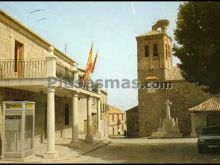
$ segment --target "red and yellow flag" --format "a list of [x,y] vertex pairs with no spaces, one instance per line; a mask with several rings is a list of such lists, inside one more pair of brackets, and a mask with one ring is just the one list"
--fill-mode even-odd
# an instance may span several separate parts
[[84,88],[86,86],[88,79],[93,67],[92,60],[93,47],[93,43],[92,43],[89,54],[87,63],[85,73],[83,77],[83,82]]
[[96,62],[98,54],[98,50],[97,50],[95,59],[94,60],[91,72],[92,74],[94,71]]

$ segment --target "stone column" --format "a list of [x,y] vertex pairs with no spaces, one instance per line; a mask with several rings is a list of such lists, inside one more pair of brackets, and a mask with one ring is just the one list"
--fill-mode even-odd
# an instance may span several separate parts
[[56,56],[54,54],[54,48],[51,46],[49,49],[49,53],[46,57],[47,73],[46,77],[47,75],[47,78],[52,77],[56,77]]
[[96,139],[101,140],[102,140],[103,136],[102,135],[101,126],[100,111],[100,99],[97,99],[97,126],[96,135]]
[[91,99],[92,99],[89,95],[87,98],[87,131],[86,138],[86,142],[91,143],[94,141],[93,136],[91,130],[91,121],[92,123],[91,118]]
[[57,156],[55,149],[55,87],[48,87],[47,96],[47,150],[44,156],[44,158],[55,158],[56,154]]
[[[39,104],[40,102],[39,109],[40,107],[42,111],[45,112],[46,110],[45,104],[46,98],[45,100],[43,91],[40,91],[39,94],[39,101],[40,99]],[[44,136],[45,131],[43,128],[41,131],[41,135],[40,142],[43,143],[45,139],[45,134]],[[45,121],[45,117],[46,117],[43,112],[43,115],[41,119],[42,123],[43,122]]]
[[71,146],[75,148],[79,148],[78,130],[78,94],[76,91],[74,94],[73,92],[72,103],[72,137]]
[[[47,150],[45,154],[44,153],[44,158],[55,158],[57,154],[55,150],[55,88],[54,84],[48,84],[47,93]],[[53,51],[54,51],[54,47],[50,47],[48,56],[46,58],[47,72],[46,74],[47,78],[56,78],[56,58]]]
[[197,137],[196,131],[195,118],[195,113],[191,113],[191,132],[190,137]]

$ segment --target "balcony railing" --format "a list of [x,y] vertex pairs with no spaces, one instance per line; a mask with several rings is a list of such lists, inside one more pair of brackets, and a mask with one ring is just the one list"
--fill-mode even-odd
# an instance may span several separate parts
[[58,62],[56,62],[56,76],[59,78],[69,82],[73,83],[74,79],[74,71],[71,69]]
[[14,78],[45,78],[47,69],[46,68],[46,61],[43,59],[32,59],[30,60],[17,60],[19,61],[11,60],[0,60],[0,77],[1,79]]
[[[46,78],[47,76],[47,61],[44,59],[38,59],[24,60],[20,60],[16,61],[13,59],[9,60],[0,60],[0,79],[8,79],[27,78]],[[74,70],[56,61],[56,76],[61,79],[70,83],[74,83]],[[87,86],[86,90],[87,89],[92,91],[96,93],[98,92],[97,87],[94,85],[93,84],[90,90]],[[80,81],[78,82],[80,87],[82,87],[82,85]]]
[[[74,70],[73,70],[70,68],[58,62],[56,62],[56,76],[61,79],[70,83],[74,83]],[[88,86],[84,89],[90,90],[96,93],[98,92],[97,85],[93,84],[91,84],[91,88],[88,87]],[[79,77],[78,82],[78,86],[81,87],[82,87],[83,80],[81,80],[83,79]]]

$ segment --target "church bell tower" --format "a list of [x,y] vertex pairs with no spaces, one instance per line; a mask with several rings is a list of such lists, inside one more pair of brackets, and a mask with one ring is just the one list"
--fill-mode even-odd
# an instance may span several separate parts
[[[141,86],[145,87],[146,82],[153,81],[164,81],[169,80],[169,74],[173,67],[172,62],[172,56],[171,52],[172,48],[172,39],[168,36],[167,31],[167,27],[170,21],[166,20],[158,20],[152,27],[151,31],[143,34],[136,37],[137,43],[137,66],[138,80]],[[155,132],[158,127],[158,123],[161,116],[163,116],[164,110],[164,106],[165,94],[164,90],[157,90],[153,89],[139,88],[138,91],[138,112],[139,128],[138,133],[139,131],[139,136],[150,136],[152,132]]]
[[153,79],[166,80],[167,78],[168,73],[172,68],[172,41],[171,37],[168,36],[167,31],[167,26],[169,25],[169,21],[167,20],[159,20],[152,26],[152,30],[149,32],[143,34],[136,37],[137,43],[137,51],[138,73],[138,78],[142,86],[144,84],[146,80],[146,79],[155,78]]

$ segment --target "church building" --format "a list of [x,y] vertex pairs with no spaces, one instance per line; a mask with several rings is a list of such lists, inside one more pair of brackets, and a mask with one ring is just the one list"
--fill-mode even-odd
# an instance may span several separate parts
[[[179,68],[173,64],[172,45],[172,39],[167,33],[167,29],[169,22],[168,20],[159,20],[156,24],[152,26],[152,31],[136,36],[137,44],[137,73],[139,82],[143,88],[138,88],[138,106],[132,108],[126,111],[127,119],[127,123],[136,123],[127,125],[127,131],[128,137],[140,137],[151,136],[153,132],[156,132],[160,124],[160,120],[164,118],[166,114],[166,107],[165,102],[167,97],[171,101],[170,110],[171,117],[178,120],[178,126],[182,135],[185,136],[190,136],[191,130],[191,114],[189,109],[209,99],[214,96],[209,93],[205,92],[206,87],[197,85],[189,82],[184,79]],[[146,88],[146,82],[152,82],[163,83],[165,82],[172,83],[172,87],[168,89],[162,88]],[[220,123],[211,123],[212,126]],[[207,125],[210,125],[208,122]]]

